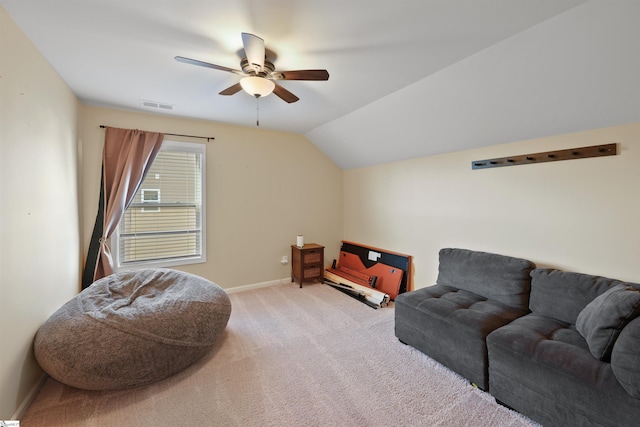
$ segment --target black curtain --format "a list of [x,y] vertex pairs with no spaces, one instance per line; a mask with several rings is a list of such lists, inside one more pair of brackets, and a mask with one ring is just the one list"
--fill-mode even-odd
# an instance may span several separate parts
[[104,174],[101,172],[101,182],[100,186],[98,210],[94,227],[86,259],[82,277],[82,289],[89,287],[93,282],[93,280],[98,258],[100,245],[100,240],[103,234],[104,214]]

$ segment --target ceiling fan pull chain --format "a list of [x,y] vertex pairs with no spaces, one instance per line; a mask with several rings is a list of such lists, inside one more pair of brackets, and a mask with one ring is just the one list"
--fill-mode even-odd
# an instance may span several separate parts
[[259,101],[260,97],[258,95],[256,98],[257,105],[256,108],[256,126],[259,127]]

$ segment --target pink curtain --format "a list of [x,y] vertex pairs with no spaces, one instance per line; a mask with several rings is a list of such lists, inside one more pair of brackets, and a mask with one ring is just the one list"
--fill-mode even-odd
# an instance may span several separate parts
[[94,281],[113,273],[113,264],[111,254],[106,242],[115,230],[124,212],[131,202],[158,152],[165,134],[142,131],[106,127],[105,140],[103,153],[104,215],[102,236],[100,240],[97,263],[94,273]]

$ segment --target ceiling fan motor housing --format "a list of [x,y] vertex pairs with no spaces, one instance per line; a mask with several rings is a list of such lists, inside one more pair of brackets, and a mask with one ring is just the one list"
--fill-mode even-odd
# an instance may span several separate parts
[[263,69],[257,72],[255,66],[249,62],[247,58],[243,58],[240,63],[242,69],[245,73],[249,75],[253,75],[261,77],[267,77],[265,78],[271,77],[271,73],[275,70],[274,64],[269,61],[265,58],[264,63]]

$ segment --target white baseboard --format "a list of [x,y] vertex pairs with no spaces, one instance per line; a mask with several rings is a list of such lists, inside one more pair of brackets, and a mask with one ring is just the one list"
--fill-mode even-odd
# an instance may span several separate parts
[[28,408],[34,401],[38,393],[44,385],[49,376],[45,372],[42,375],[26,396],[14,414],[11,419],[14,420],[20,420]]
[[288,283],[291,283],[291,277],[280,279],[264,282],[230,288],[224,289],[228,294],[241,292],[266,287]]

